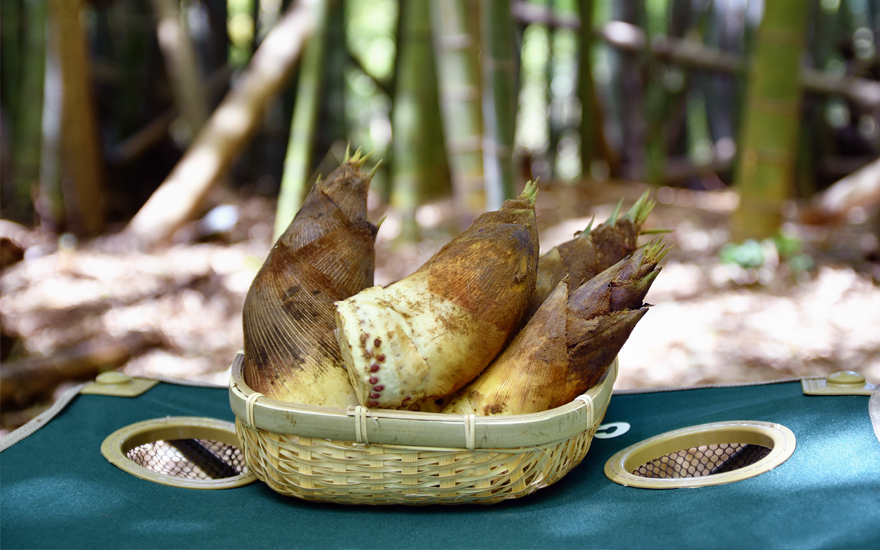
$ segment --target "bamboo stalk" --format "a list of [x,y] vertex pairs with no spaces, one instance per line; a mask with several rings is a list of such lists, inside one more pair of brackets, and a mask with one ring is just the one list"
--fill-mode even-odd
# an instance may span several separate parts
[[281,90],[312,31],[314,23],[315,0],[297,0],[264,40],[245,71],[209,119],[184,156],[157,190],[126,227],[126,234],[142,245],[152,245],[168,239],[174,231],[194,215],[200,203],[215,182],[227,169],[236,155],[245,145],[259,123],[268,101]]
[[580,141],[580,151],[583,177],[589,175],[592,162],[596,157],[596,133],[601,121],[595,102],[595,86],[592,69],[593,33],[589,32],[593,25],[593,14],[594,4],[593,0],[579,0],[578,5],[582,24],[580,28],[580,49],[578,61],[578,96],[581,106],[581,118],[579,127]]
[[429,126],[430,109],[440,109],[437,102],[430,22],[430,6],[428,0],[414,0],[401,4],[401,19],[394,105],[392,116],[392,163],[391,172],[392,184],[391,203],[401,213],[401,239],[411,241],[418,240],[418,228],[415,217],[415,213],[431,174],[430,169],[432,136],[441,129]]
[[60,154],[62,107],[63,97],[57,35],[49,33],[47,37],[42,113],[39,180],[35,208],[39,224],[46,230],[59,232],[66,222],[66,211],[64,207],[64,199],[61,191]]
[[316,0],[315,20],[313,33],[305,50],[298,80],[295,103],[276,212],[273,241],[277,239],[284,232],[303,203],[308,187],[308,181],[311,170],[311,161],[322,87],[324,58],[326,46],[328,0]]
[[[178,115],[176,107],[172,106],[156,117],[109,149],[105,156],[111,164],[121,165],[132,162],[155,146],[161,141],[167,137],[170,126]],[[213,73],[205,82],[206,91],[211,95],[226,87],[231,72],[228,67],[222,67]]]
[[[592,30],[593,35],[616,48],[634,52],[646,52],[653,57],[658,57],[680,65],[702,70],[730,73],[744,73],[747,69],[747,64],[739,55],[708,46],[690,39],[680,39],[656,36],[649,42],[643,30],[634,25],[619,21],[612,21]],[[841,95],[865,108],[875,108],[880,106],[880,82],[864,78],[852,77],[836,77],[806,66],[801,66],[798,79],[805,91],[827,95]],[[524,2],[515,2],[512,9],[515,19],[529,23],[550,23],[561,28],[581,29],[578,18],[550,14],[545,8]]]
[[323,99],[319,112],[319,120],[323,122],[317,126],[316,147],[318,151],[328,151],[334,148],[341,149],[349,140],[346,107],[346,88],[345,71],[338,69],[345,66],[349,56],[346,44],[346,0],[330,0],[327,17],[325,47],[325,66],[332,69],[323,72]]
[[[44,2],[37,0],[26,0],[23,5],[24,17],[21,63],[23,68],[18,78],[8,81],[20,96],[29,99],[12,108],[13,124],[12,163],[15,213],[21,213],[21,220],[30,225],[33,219],[33,208],[31,196],[39,179],[42,120],[42,101],[45,75],[47,10]],[[5,217],[13,213],[8,210]]]
[[737,243],[749,238],[765,238],[777,233],[781,220],[780,204],[789,197],[793,184],[798,132],[801,115],[800,103],[802,90],[797,79],[807,19],[806,12],[798,0],[779,0],[767,4],[756,38],[753,67],[748,81],[745,115],[741,140],[741,152],[736,170],[737,174],[734,185],[740,195],[740,205],[731,218],[732,239]]
[[480,0],[482,31],[482,51],[481,55],[483,79],[482,109],[485,133],[483,140],[483,158],[487,199],[487,209],[492,210],[500,208],[504,201],[514,197],[513,146],[516,114],[515,65],[513,54],[513,24],[510,11],[510,0]]
[[91,93],[89,58],[81,23],[82,0],[49,0],[49,9],[53,34],[57,36],[58,52],[63,94],[61,133],[61,149],[63,166],[75,184],[71,198],[76,211],[76,216],[67,216],[77,224],[80,231],[87,234],[96,233],[102,229],[104,223],[103,206],[101,149]]
[[443,118],[446,146],[455,198],[460,216],[460,225],[464,226],[485,209],[485,197],[482,146],[483,132],[478,52],[479,40],[474,29],[476,22],[468,0],[437,0],[432,3],[432,22],[438,72],[441,111]]
[[200,78],[196,55],[193,43],[186,29],[181,23],[180,4],[178,0],[151,0],[157,24],[156,29],[158,42],[164,58],[177,112],[186,125],[186,139],[183,144],[188,144],[203,126],[209,115],[207,95]]

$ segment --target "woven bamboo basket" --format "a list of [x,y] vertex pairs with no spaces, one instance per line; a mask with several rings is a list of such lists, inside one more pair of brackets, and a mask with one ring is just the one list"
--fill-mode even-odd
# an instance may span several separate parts
[[355,407],[347,409],[292,404],[267,398],[247,387],[242,376],[243,355],[239,354],[233,363],[230,381],[230,404],[236,418],[237,433],[247,468],[276,492],[306,500],[351,504],[488,504],[524,496],[558,481],[583,460],[609,403],[617,370],[617,359],[602,380],[572,403],[546,412],[509,416],[452,415]]

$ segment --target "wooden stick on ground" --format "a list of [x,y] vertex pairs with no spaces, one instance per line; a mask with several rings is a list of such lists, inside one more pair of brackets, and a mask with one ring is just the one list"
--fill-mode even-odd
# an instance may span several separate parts
[[95,376],[103,370],[119,367],[135,355],[159,343],[161,338],[155,333],[131,332],[121,337],[110,341],[99,339],[91,340],[57,351],[51,356],[28,357],[18,360],[4,363],[0,369],[0,404],[4,409],[12,405],[24,404],[34,397],[50,391],[62,381],[87,379]]
[[192,218],[210,188],[229,166],[257,127],[268,101],[278,93],[288,79],[312,31],[314,24],[314,0],[297,0],[264,40],[245,71],[202,129],[185,155],[128,225],[125,232],[141,244],[148,246],[168,239],[176,229]]
[[860,207],[867,211],[880,205],[880,158],[838,181],[814,198],[810,208],[806,210],[802,217],[804,222],[816,224],[839,222],[845,220],[853,208]]

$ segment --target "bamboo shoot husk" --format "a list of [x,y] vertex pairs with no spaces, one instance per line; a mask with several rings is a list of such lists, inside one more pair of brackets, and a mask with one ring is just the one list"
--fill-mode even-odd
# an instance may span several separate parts
[[523,324],[530,319],[563,278],[568,277],[569,292],[573,291],[587,281],[635,252],[638,238],[643,225],[656,203],[648,198],[649,192],[645,192],[623,216],[618,217],[619,208],[603,223],[596,228],[588,227],[573,239],[553,248],[539,258],[536,286],[527,312],[523,317]]
[[367,220],[366,198],[371,175],[361,170],[365,158],[356,153],[323,181],[317,182],[288,228],[279,238],[248,292],[243,313],[244,341],[244,380],[252,389],[274,399],[298,403],[342,407],[358,404],[333,335],[335,326],[333,303],[351,296],[373,284],[374,260],[374,244],[377,228]]
[[643,299],[660,269],[657,264],[665,253],[663,243],[654,243],[608,269],[570,293],[566,279],[561,281],[532,319],[497,359],[474,381],[459,392],[441,412],[453,414],[504,415],[525,414],[549,410],[570,402],[597,383],[610,365],[648,308]]

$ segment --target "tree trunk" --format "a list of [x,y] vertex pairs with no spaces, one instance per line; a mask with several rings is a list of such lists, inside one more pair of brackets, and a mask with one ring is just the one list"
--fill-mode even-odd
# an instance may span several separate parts
[[85,37],[81,25],[82,0],[49,0],[51,28],[57,40],[63,98],[61,130],[61,145],[63,173],[73,180],[73,194],[69,197],[65,196],[69,206],[73,206],[76,216],[68,211],[68,219],[77,231],[86,234],[95,234],[103,228],[102,156],[91,89],[90,66]]
[[478,26],[477,17],[474,17],[473,0],[437,0],[432,2],[432,23],[437,63],[441,110],[443,117],[447,151],[460,224],[465,227],[484,210],[486,205],[484,183],[482,148],[483,125],[481,105]]
[[740,195],[740,203],[731,220],[732,239],[737,243],[749,238],[762,239],[777,233],[781,220],[780,206],[789,197],[793,182],[797,144],[797,136],[801,115],[801,88],[798,78],[808,12],[799,0],[778,0],[765,4],[765,9],[755,42],[754,60],[747,88],[745,114],[735,186]]
[[194,45],[186,29],[181,23],[180,0],[152,0],[154,14],[157,21],[157,38],[165,60],[166,68],[179,118],[183,123],[174,134],[179,145],[187,146],[201,129],[208,117],[209,112],[207,95],[201,80]]
[[482,105],[485,134],[483,141],[483,157],[488,210],[498,210],[506,199],[514,198],[514,181],[513,148],[516,114],[515,64],[513,54],[513,25],[509,0],[481,0],[482,46],[483,97]]
[[308,190],[317,119],[320,108],[324,68],[324,58],[326,46],[328,0],[317,0],[316,4],[314,30],[306,48],[299,73],[291,127],[281,182],[274,227],[274,239],[278,238],[287,228],[300,208]]
[[314,25],[314,0],[298,0],[264,40],[245,71],[210,118],[184,156],[162,184],[130,222],[125,231],[140,244],[149,246],[168,239],[174,231],[193,216],[211,187],[230,165],[238,152],[243,148],[261,120],[267,102],[278,93],[288,79]]

